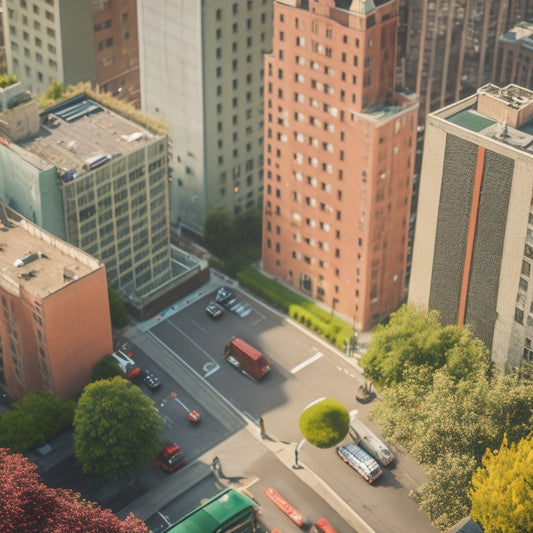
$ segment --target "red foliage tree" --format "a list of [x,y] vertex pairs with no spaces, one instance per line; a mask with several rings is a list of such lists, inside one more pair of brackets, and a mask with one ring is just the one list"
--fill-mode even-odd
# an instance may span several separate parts
[[84,500],[78,493],[64,489],[52,489],[43,484],[35,470],[38,467],[20,454],[10,453],[9,449],[0,449],[0,530],[4,533],[66,533],[148,533],[148,528],[144,523],[130,514],[124,521],[120,521],[110,510],[101,509],[97,504]]

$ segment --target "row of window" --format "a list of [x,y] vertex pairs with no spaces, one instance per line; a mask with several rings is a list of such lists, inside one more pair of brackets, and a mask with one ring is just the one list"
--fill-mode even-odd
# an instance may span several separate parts
[[[218,21],[222,20],[223,16],[223,9],[220,8],[216,10],[215,15],[216,20]],[[239,4],[237,3],[233,3],[232,6],[232,15],[236,15],[238,14],[238,10]],[[247,0],[247,11],[251,11],[252,9],[252,0]],[[268,0],[262,0],[262,5],[266,5],[267,1]],[[262,14],[262,17],[266,16],[266,14]]]

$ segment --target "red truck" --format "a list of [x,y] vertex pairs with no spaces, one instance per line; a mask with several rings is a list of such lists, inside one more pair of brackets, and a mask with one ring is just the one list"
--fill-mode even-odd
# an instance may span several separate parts
[[223,356],[228,362],[256,381],[264,377],[271,370],[271,363],[263,354],[238,337],[232,337],[226,344]]

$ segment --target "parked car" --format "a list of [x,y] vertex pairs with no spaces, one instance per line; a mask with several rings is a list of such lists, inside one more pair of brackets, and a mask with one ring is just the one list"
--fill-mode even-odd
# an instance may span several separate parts
[[167,472],[172,472],[181,466],[185,463],[185,458],[183,452],[177,444],[173,443],[168,443],[158,455],[156,462],[156,466],[158,466],[163,470]]
[[343,446],[337,447],[337,453],[341,459],[359,473],[370,484],[374,482],[382,473],[382,471],[376,460],[369,455],[364,449],[352,443]]
[[150,370],[145,369],[140,371],[140,376],[142,381],[149,389],[154,391],[160,388],[162,384],[159,378],[153,374]]
[[215,298],[216,302],[220,303],[224,303],[228,300],[229,300],[232,295],[232,292],[230,288],[226,287],[222,287],[218,289],[217,294]]
[[211,301],[206,308],[206,313],[213,318],[219,318],[222,316],[223,312],[223,308],[215,302]]
[[356,419],[350,422],[349,433],[356,444],[363,448],[383,465],[388,465],[393,461],[394,456],[387,446],[365,425],[360,420]]

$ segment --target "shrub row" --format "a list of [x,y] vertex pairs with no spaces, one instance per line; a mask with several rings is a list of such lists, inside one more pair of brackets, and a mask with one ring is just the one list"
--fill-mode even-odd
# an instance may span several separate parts
[[255,268],[249,266],[242,269],[237,276],[239,283],[244,287],[274,307],[284,312],[304,326],[313,331],[341,350],[345,348],[344,342],[348,342],[353,332],[353,327],[349,324],[282,285],[258,272]]

